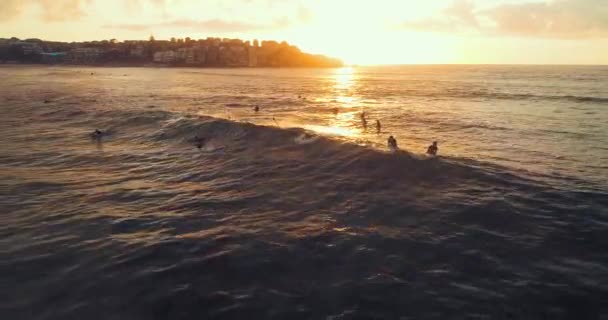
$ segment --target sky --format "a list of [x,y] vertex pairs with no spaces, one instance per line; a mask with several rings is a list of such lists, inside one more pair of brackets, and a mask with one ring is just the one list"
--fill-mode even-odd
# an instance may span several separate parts
[[148,39],[151,34],[158,39],[181,38],[190,37],[194,39],[213,37],[286,41],[299,47],[304,51],[337,57],[350,64],[425,64],[429,63],[506,64],[608,64],[608,0],[0,0],[0,37],[37,38],[47,40],[74,41],[114,39],[123,40]]

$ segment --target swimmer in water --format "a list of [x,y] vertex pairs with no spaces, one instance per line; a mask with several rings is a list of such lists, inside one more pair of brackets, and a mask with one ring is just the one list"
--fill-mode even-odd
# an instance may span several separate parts
[[362,112],[360,116],[363,128],[366,129],[367,129],[367,124],[366,113],[364,112]]
[[388,148],[394,150],[398,149],[397,142],[395,138],[391,135],[388,139]]
[[381,124],[379,120],[376,120],[376,129],[378,134],[381,133]]
[[95,129],[91,134],[91,138],[94,140],[98,142],[100,142],[102,137],[104,133],[100,130],[99,129]]
[[427,150],[427,154],[435,156],[437,154],[438,150],[438,148],[437,141],[434,141],[432,145],[429,146]]
[[194,138],[195,145],[199,150],[200,151],[204,145],[206,140],[206,138],[199,137],[197,134]]

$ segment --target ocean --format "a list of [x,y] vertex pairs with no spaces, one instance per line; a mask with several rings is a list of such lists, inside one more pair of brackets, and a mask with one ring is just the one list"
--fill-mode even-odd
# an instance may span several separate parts
[[[205,69],[0,66],[0,317],[14,319],[606,319],[608,309],[608,66],[438,66],[357,67],[337,69]],[[438,157],[425,156],[427,146],[438,140]],[[387,150],[387,137],[396,137],[400,151]],[[89,135],[97,128],[105,133],[98,142]],[[206,138],[200,150],[195,147],[195,136]],[[360,119],[365,112],[367,129]]]

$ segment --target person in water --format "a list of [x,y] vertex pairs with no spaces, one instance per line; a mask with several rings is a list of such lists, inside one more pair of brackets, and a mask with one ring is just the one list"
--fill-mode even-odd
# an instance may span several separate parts
[[378,134],[381,133],[381,124],[379,120],[376,120],[376,129]]
[[364,112],[362,112],[360,116],[363,128],[366,129],[367,129],[367,124],[366,113]]
[[194,138],[195,145],[200,151],[205,143],[206,139],[198,136],[197,134]]
[[438,151],[438,148],[437,141],[434,141],[432,145],[429,146],[427,150],[427,154],[432,155],[436,155]]
[[398,149],[397,142],[395,138],[391,135],[388,139],[388,145],[389,149],[393,149],[394,150]]
[[259,105],[257,105],[254,107],[254,111],[257,112],[259,112],[259,108],[260,110]]
[[103,132],[98,129],[95,129],[91,135],[92,139],[99,141],[102,137],[103,136]]

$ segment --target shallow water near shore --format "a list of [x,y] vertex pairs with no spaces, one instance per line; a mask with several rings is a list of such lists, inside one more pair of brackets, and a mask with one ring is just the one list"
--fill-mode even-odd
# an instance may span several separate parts
[[[564,66],[421,66],[327,69],[174,69],[0,66],[0,249],[0,280],[6,297],[0,301],[3,319],[364,319],[368,318],[405,319],[589,319],[608,314],[608,183],[608,68]],[[388,135],[396,136],[402,151],[392,154],[385,149]],[[439,141],[439,157],[433,159],[422,154],[433,140]],[[107,133],[99,143],[91,140],[89,134],[97,127]],[[208,139],[200,152],[193,144],[195,134]],[[362,127],[360,112],[368,114],[368,129]],[[382,121],[381,133],[376,132],[375,119]]]

